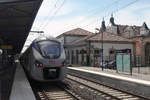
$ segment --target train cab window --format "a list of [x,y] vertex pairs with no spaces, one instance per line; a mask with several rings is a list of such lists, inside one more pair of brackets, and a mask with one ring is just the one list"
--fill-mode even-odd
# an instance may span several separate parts
[[38,43],[40,47],[40,51],[41,50],[43,56],[46,57],[53,59],[58,58],[60,54],[60,44],[58,42],[52,41],[42,41]]

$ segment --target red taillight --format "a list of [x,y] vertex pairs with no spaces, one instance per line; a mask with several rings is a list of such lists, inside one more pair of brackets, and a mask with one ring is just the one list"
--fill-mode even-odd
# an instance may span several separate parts
[[43,64],[39,64],[40,67],[43,67]]
[[43,64],[41,62],[37,61],[35,61],[35,66],[38,67],[43,67]]
[[64,66],[66,64],[62,63],[61,66]]
[[61,63],[61,66],[65,66],[65,61]]

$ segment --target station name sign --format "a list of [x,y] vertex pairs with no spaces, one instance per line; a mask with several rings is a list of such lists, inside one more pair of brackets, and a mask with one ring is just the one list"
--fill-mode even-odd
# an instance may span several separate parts
[[116,53],[131,53],[131,49],[122,49],[120,50],[116,50]]
[[3,49],[13,49],[12,45],[1,45],[0,48]]

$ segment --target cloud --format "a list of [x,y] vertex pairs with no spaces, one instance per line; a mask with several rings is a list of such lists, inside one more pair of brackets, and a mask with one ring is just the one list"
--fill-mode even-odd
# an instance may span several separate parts
[[[67,19],[63,20],[65,19],[57,21],[56,20],[49,23],[49,24],[45,30],[45,32],[51,34],[52,36],[56,36],[63,33],[63,32],[68,31],[75,28],[80,27],[84,25],[85,25],[85,23],[89,22],[91,20],[84,22],[84,24],[82,23],[79,22],[85,18],[84,16],[76,16],[69,19]],[[87,20],[89,19],[84,19]]]
[[[61,10],[57,13],[57,18],[58,16],[60,17],[58,20],[58,18],[51,20],[47,20],[47,24],[44,26],[46,26],[44,30],[46,34],[51,34],[52,36],[56,36],[66,31],[68,31],[71,29],[79,27],[85,29],[89,31],[95,32],[95,27],[100,28],[101,24],[102,16],[103,18],[102,14],[98,16],[94,17],[94,15],[89,17],[86,17],[85,12],[84,13],[80,15],[78,14],[74,16],[73,17],[70,13],[74,11],[77,11],[81,8],[79,7],[77,8],[78,5],[74,4],[72,4],[69,2],[65,4]],[[150,21],[149,19],[150,15],[148,9],[149,7],[150,9],[150,4],[148,3],[141,4],[141,2],[136,3],[126,8],[119,10],[120,11],[114,14],[116,24],[127,25],[134,25],[141,26],[144,20],[150,27]],[[45,22],[45,20],[37,20],[35,24],[34,22],[33,30],[34,28],[36,30],[37,28],[42,26]],[[110,15],[105,18],[106,24],[106,26],[109,25],[109,21]],[[45,14],[41,14],[42,16],[46,16],[46,12],[48,11],[44,10],[46,9],[46,7],[42,10],[45,11],[45,12],[40,11]],[[110,8],[109,13],[113,10],[111,9]],[[66,15],[69,14],[69,16],[63,16]],[[47,2],[47,6],[48,8],[48,4]],[[81,6],[80,4],[79,6]],[[106,11],[105,13],[107,13]]]
[[[44,0],[42,5],[41,8],[40,8],[38,13],[37,16],[39,20],[42,19],[40,20],[44,19],[45,21],[45,17],[50,17],[55,16],[55,17],[59,16],[63,16],[68,14],[74,10],[74,8],[72,4],[65,2],[62,0],[56,0],[52,2],[50,1],[52,0]],[[64,0],[66,1],[68,0]]]
[[126,25],[134,25],[141,26],[144,21],[147,23],[149,23],[150,21],[148,18],[150,17],[150,15],[148,9],[149,7],[150,9],[150,4],[139,4],[138,2],[138,4],[131,6],[122,10],[121,10],[115,14],[115,19],[116,23]]
[[[68,31],[75,28],[80,28],[78,27],[85,29],[89,30],[89,31],[93,29],[95,29],[95,24],[91,23],[93,24],[89,24],[94,20],[96,19],[92,18],[87,18],[83,16],[75,16],[70,18],[57,20],[49,21],[45,28],[40,29],[40,31],[45,31],[43,32],[47,35],[50,35],[55,37],[58,36],[58,35],[64,33],[62,32]],[[36,24],[35,22],[33,26],[32,30],[36,30],[39,28],[37,27],[33,27],[36,26],[37,26],[41,24],[42,22],[40,21],[39,23],[38,20]]]

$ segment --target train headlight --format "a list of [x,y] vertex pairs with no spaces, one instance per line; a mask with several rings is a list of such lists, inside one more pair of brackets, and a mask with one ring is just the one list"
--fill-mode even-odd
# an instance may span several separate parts
[[66,64],[62,63],[61,66],[64,66]]
[[35,66],[38,67],[43,67],[43,64],[38,61],[35,61]]

